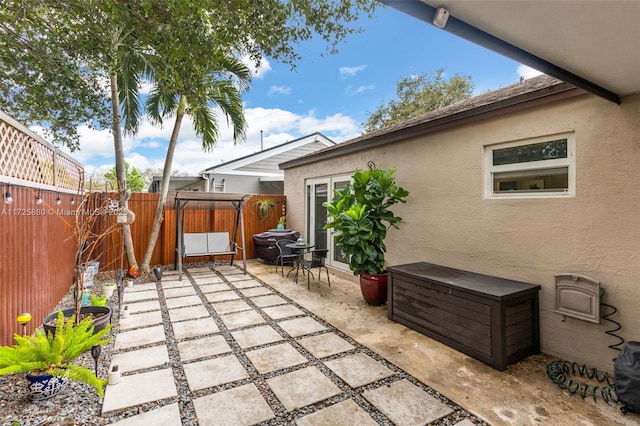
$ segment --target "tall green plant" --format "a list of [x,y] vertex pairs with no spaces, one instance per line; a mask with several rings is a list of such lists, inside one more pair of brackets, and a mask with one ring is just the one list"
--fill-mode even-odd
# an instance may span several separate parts
[[328,216],[331,220],[323,227],[327,229],[333,229],[333,235],[336,245],[349,260],[349,267],[354,275],[371,274],[378,274],[384,272],[386,247],[384,241],[390,226],[399,229],[398,225],[403,219],[392,212],[389,208],[398,203],[405,203],[409,192],[403,188],[396,185],[393,175],[396,169],[392,168],[388,170],[378,169],[356,170],[352,177],[352,182],[348,184],[341,190],[335,190],[333,201],[322,203],[327,209]]

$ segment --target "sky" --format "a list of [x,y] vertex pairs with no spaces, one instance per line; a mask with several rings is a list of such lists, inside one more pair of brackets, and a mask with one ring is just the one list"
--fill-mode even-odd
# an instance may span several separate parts
[[[301,45],[298,51],[302,57],[294,71],[290,66],[266,58],[261,69],[255,70],[250,90],[243,94],[244,111],[248,127],[245,141],[234,143],[231,129],[226,126],[226,118],[219,114],[220,133],[216,148],[205,154],[187,116],[183,122],[173,162],[173,170],[193,175],[206,168],[260,151],[261,147],[269,148],[318,131],[339,143],[360,135],[363,131],[362,124],[379,105],[394,98],[397,83],[401,78],[419,73],[433,73],[443,68],[445,80],[457,73],[470,76],[474,84],[474,95],[516,83],[522,75],[528,79],[538,72],[394,9],[380,7],[373,18],[363,18],[357,23],[365,31],[347,37],[339,47],[338,55],[327,55],[324,43],[315,40]],[[142,171],[148,168],[162,169],[172,127],[172,120],[166,120],[163,128],[155,127],[144,121],[135,137],[126,138],[124,142],[125,161]],[[84,165],[87,179],[95,173],[100,174],[115,166],[113,138],[108,130],[96,130],[80,127],[80,150],[70,154]]]

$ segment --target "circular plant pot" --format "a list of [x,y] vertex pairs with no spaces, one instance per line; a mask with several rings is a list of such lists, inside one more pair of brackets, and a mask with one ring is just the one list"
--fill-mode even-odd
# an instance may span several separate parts
[[387,272],[382,274],[360,274],[360,286],[363,297],[366,303],[372,305],[384,305],[387,300],[387,288],[388,276]]
[[[81,319],[85,316],[90,314],[94,316],[95,318],[92,323],[94,327],[94,334],[99,331],[105,328],[110,322],[112,314],[112,309],[107,306],[82,306],[80,312]],[[58,315],[58,311],[44,318],[43,323],[45,334],[51,333],[55,335],[55,321]],[[71,317],[75,312],[75,308],[70,308],[62,311],[65,319]]]
[[111,284],[113,285],[102,285],[102,291],[103,293],[106,297],[108,299],[113,295],[115,288],[115,284]]
[[68,377],[61,377],[48,374],[34,374],[28,373],[26,376],[28,382],[27,387],[30,399],[36,401],[48,399],[58,394],[64,390],[68,381]]

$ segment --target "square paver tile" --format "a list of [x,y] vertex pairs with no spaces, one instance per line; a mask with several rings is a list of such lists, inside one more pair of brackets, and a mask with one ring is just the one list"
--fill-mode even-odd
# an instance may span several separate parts
[[260,324],[266,322],[261,315],[254,310],[248,310],[250,311],[245,311],[226,314],[222,315],[221,318],[227,329],[231,330],[243,327]]
[[211,268],[202,266],[204,267],[190,267],[186,269],[190,274],[201,273],[205,272],[208,273],[212,273],[212,272]]
[[266,307],[285,304],[289,302],[277,295],[267,295],[265,296],[261,296],[255,297],[251,299],[258,307]]
[[286,331],[290,335],[293,337],[298,337],[304,335],[311,334],[320,331],[326,330],[326,327],[310,317],[303,317],[301,318],[297,318],[286,320],[278,322],[278,325]]
[[334,333],[326,333],[315,336],[307,337],[297,341],[314,356],[317,358],[322,358],[355,349],[355,347],[345,340]]
[[127,292],[126,289],[123,298],[123,302],[128,303],[137,301],[158,299],[158,293],[155,289],[153,290],[142,291],[132,292]]
[[308,360],[293,347],[288,342],[247,352],[246,355],[260,374],[263,374],[306,363]]
[[188,296],[172,298],[170,299],[166,299],[166,305],[169,309],[173,308],[189,306],[196,305],[202,305],[202,301],[199,296],[195,295],[193,296]]
[[261,395],[254,383],[248,384],[202,397],[193,399],[194,408],[199,421],[198,424],[202,426],[215,426],[219,425],[232,426],[238,426],[251,425],[265,422],[275,417],[274,413]]
[[158,311],[151,311],[147,312],[130,314],[128,318],[123,318],[121,317],[119,322],[120,330],[127,330],[140,327],[144,327],[163,323],[161,311],[157,310]]
[[106,389],[102,407],[103,414],[108,412],[138,405],[153,401],[177,396],[177,392],[174,381],[172,369],[169,368],[122,377],[120,383],[113,385],[108,385]]
[[231,282],[244,281],[253,279],[252,275],[246,274],[248,275],[234,273],[234,274],[227,273],[223,273],[223,275],[227,281]]
[[157,326],[155,326],[128,331],[120,332],[116,337],[114,346],[114,350],[126,349],[143,346],[154,343],[165,342],[165,337],[164,328],[161,324]]
[[309,405],[337,395],[341,393],[340,389],[334,384],[315,367],[311,366],[293,372],[267,379],[266,382],[283,405],[289,411]]
[[203,305],[192,306],[179,308],[169,309],[168,311],[171,322],[177,322],[185,320],[194,319],[199,318],[210,317],[210,313]]
[[263,311],[270,317],[276,320],[296,316],[302,315],[305,313],[294,305],[288,304],[289,305],[284,305],[269,307],[264,308]]
[[216,275],[211,275],[213,276],[194,277],[194,281],[199,285],[213,284],[224,283],[224,280],[220,277]]
[[254,287],[242,289],[241,292],[247,297],[251,297],[269,295],[273,294],[272,290],[264,286],[260,286],[258,287]]
[[177,280],[177,276],[175,280],[163,280],[162,283],[162,288],[164,289],[177,288],[187,287],[191,287],[192,285],[188,278],[187,277],[183,275],[183,277],[182,281]]
[[180,340],[192,337],[202,336],[212,334],[219,332],[219,329],[213,318],[210,317],[206,318],[202,318],[173,323],[172,326],[176,339]]
[[363,392],[363,397],[385,414],[394,424],[403,425],[423,425],[434,421],[454,411],[420,388],[405,379],[404,379],[390,385]]
[[247,329],[239,330],[231,332],[233,337],[239,345],[241,347],[246,349],[252,347],[275,342],[283,340],[283,339],[273,328],[268,325],[260,326]]
[[232,284],[235,288],[240,289],[262,286],[263,285],[259,282],[253,279],[248,279],[246,280],[240,281],[236,281],[232,282]]
[[[125,292],[135,292],[144,291],[157,290],[156,283],[143,283],[137,284],[137,283],[130,287],[125,286]],[[116,294],[117,292],[117,287],[115,292]]]
[[225,283],[215,283],[213,284],[205,284],[199,285],[200,290],[204,293],[210,293],[222,291],[227,291],[232,289]]
[[375,426],[379,424],[352,400],[349,399],[320,410],[316,412],[296,420],[296,426],[324,426],[328,425],[335,426],[351,426],[355,425],[362,426]]
[[242,300],[234,300],[230,301],[212,303],[211,305],[215,311],[219,314],[223,314],[227,313],[243,311],[252,309],[250,308],[252,307]]
[[183,361],[190,360],[227,353],[232,350],[222,335],[215,335],[213,336],[201,338],[178,343],[177,345],[180,355],[180,357]]
[[326,361],[325,364],[331,370],[353,388],[359,387],[393,375],[394,373],[380,362],[363,353],[356,353],[337,359]]
[[197,294],[195,289],[191,286],[186,286],[184,287],[180,287],[164,289],[164,294],[165,298],[172,298],[184,296],[191,296]]
[[238,266],[228,265],[216,265],[214,269],[222,273],[229,274],[243,274],[243,270],[237,267]]
[[127,303],[128,309],[131,314],[144,312],[149,311],[159,311],[161,307],[158,300],[150,300],[152,301],[137,302],[131,303]]
[[123,374],[138,370],[159,366],[169,362],[168,351],[166,345],[159,345],[151,347],[115,354],[111,361],[111,366],[118,365],[119,369]]
[[165,426],[173,426],[181,424],[181,418],[178,403],[173,403],[157,409],[152,410],[109,424],[112,426],[137,426],[142,425]]
[[226,291],[222,291],[210,293],[206,293],[205,296],[209,302],[215,303],[216,302],[220,302],[232,300],[237,300],[241,298],[238,294],[231,290]]
[[231,355],[223,357],[195,362],[183,365],[189,388],[193,391],[232,382],[243,379],[248,378],[248,374],[235,355]]

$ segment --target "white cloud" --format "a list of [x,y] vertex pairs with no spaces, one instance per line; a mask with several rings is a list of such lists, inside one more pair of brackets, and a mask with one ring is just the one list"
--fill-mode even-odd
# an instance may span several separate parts
[[530,67],[526,65],[520,64],[517,70],[518,74],[520,77],[524,77],[526,79],[532,78],[537,76],[543,74],[543,73]]
[[141,84],[140,88],[139,89],[139,93],[145,95],[147,95],[152,92],[151,91],[153,87],[153,84],[150,82],[146,80],[144,80]]
[[271,66],[269,62],[266,58],[262,57],[260,62],[260,66],[257,68],[255,62],[247,55],[246,55],[239,59],[250,69],[252,73],[255,78],[263,78],[265,74],[271,70]]
[[360,65],[362,66],[348,67],[340,67],[339,70],[340,76],[345,77],[350,77],[354,76],[359,72],[363,70],[368,66],[365,65]]
[[268,94],[269,96],[275,93],[277,94],[290,95],[291,93],[291,89],[290,87],[280,86],[271,86],[269,89]]
[[373,85],[362,85],[354,88],[354,86],[347,86],[345,89],[345,93],[351,95],[355,95],[374,90],[375,89],[375,85],[371,84]]

